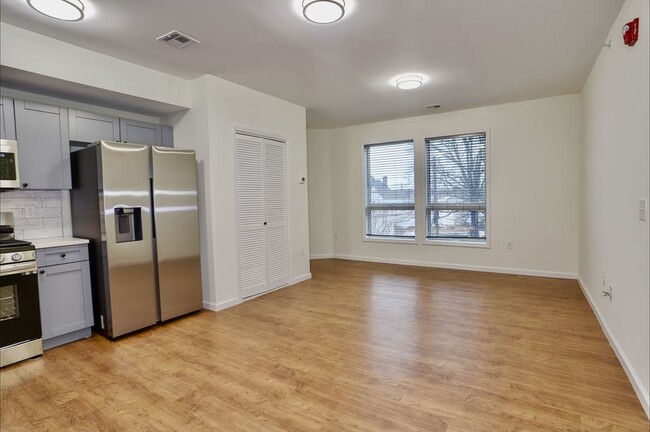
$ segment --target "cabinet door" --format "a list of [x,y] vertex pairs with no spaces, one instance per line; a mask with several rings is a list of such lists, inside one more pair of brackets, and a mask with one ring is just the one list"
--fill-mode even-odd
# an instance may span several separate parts
[[70,139],[72,141],[91,143],[102,140],[116,141],[120,140],[119,118],[106,116],[71,109],[68,110]]
[[39,270],[39,289],[43,336],[44,340],[89,327],[93,325],[92,302],[90,291],[90,275],[88,261],[47,267]]
[[0,139],[16,140],[16,135],[14,113],[14,102],[12,99],[4,98],[0,98]]
[[128,143],[151,145],[161,146],[162,142],[161,129],[160,125],[123,119],[119,119],[120,129],[120,141]]
[[173,129],[171,126],[161,125],[162,146],[165,147],[174,148]]
[[58,107],[17,100],[13,102],[15,107],[16,131],[19,144],[19,164],[22,187],[29,189],[71,189],[68,113],[67,109]]

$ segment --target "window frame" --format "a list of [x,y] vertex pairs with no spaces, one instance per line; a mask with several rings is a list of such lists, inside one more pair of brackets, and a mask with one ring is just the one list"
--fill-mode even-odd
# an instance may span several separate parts
[[[418,195],[422,200],[421,221],[422,239],[421,244],[425,245],[436,246],[464,247],[491,249],[491,139],[490,128],[476,130],[472,132],[449,133],[430,135],[426,136],[423,140],[422,165],[423,174],[422,172],[421,182],[422,192]],[[486,174],[485,186],[486,190],[485,209],[485,230],[486,236],[485,240],[476,239],[452,238],[444,238],[433,239],[427,237],[427,192],[426,147],[427,140],[449,137],[457,137],[477,134],[485,134],[485,152]]]
[[[417,151],[416,140],[411,137],[406,139],[398,139],[387,141],[368,143],[363,143],[360,148],[361,154],[361,164],[362,168],[361,172],[362,194],[361,200],[362,216],[362,227],[361,231],[362,235],[362,241],[367,242],[402,244],[418,244],[418,214],[417,210],[418,196],[417,167]],[[410,143],[413,147],[414,188],[414,201],[411,209],[411,206],[400,204],[391,204],[384,206],[374,204],[368,205],[369,188],[367,183],[368,165],[366,157],[366,147],[396,144],[401,144],[403,143]],[[367,211],[369,207],[380,210],[413,210],[415,218],[415,231],[413,237],[375,236],[367,234]]]

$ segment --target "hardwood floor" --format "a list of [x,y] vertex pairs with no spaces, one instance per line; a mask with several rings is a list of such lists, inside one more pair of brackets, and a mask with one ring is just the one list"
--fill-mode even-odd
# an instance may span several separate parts
[[242,432],[441,431],[456,432],[491,431],[648,431],[649,422],[588,304],[574,281],[374,264],[335,260],[312,261],[313,279],[218,313],[206,311],[112,342],[99,336],[48,351],[42,357],[1,370],[1,431],[199,431]]

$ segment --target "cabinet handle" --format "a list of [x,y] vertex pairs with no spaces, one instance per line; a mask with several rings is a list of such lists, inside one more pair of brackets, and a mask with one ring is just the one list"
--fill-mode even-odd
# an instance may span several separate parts
[[60,256],[61,258],[65,258],[66,256],[66,254],[65,253],[61,253]]
[[22,183],[22,187],[25,188],[29,186],[29,184],[27,183]]
[[46,272],[44,270],[40,270],[39,272],[40,274],[44,274]]
[[266,226],[267,224],[267,222],[264,222],[263,225]]

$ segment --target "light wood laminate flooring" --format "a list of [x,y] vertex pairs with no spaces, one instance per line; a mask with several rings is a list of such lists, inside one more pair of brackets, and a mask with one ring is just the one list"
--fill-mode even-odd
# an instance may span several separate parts
[[205,311],[111,342],[99,336],[47,351],[43,357],[1,369],[1,431],[117,431],[322,432],[367,431],[488,432],[507,431],[648,431],[648,420],[623,370],[575,281],[331,260],[312,261],[312,280],[265,295],[219,313]]

